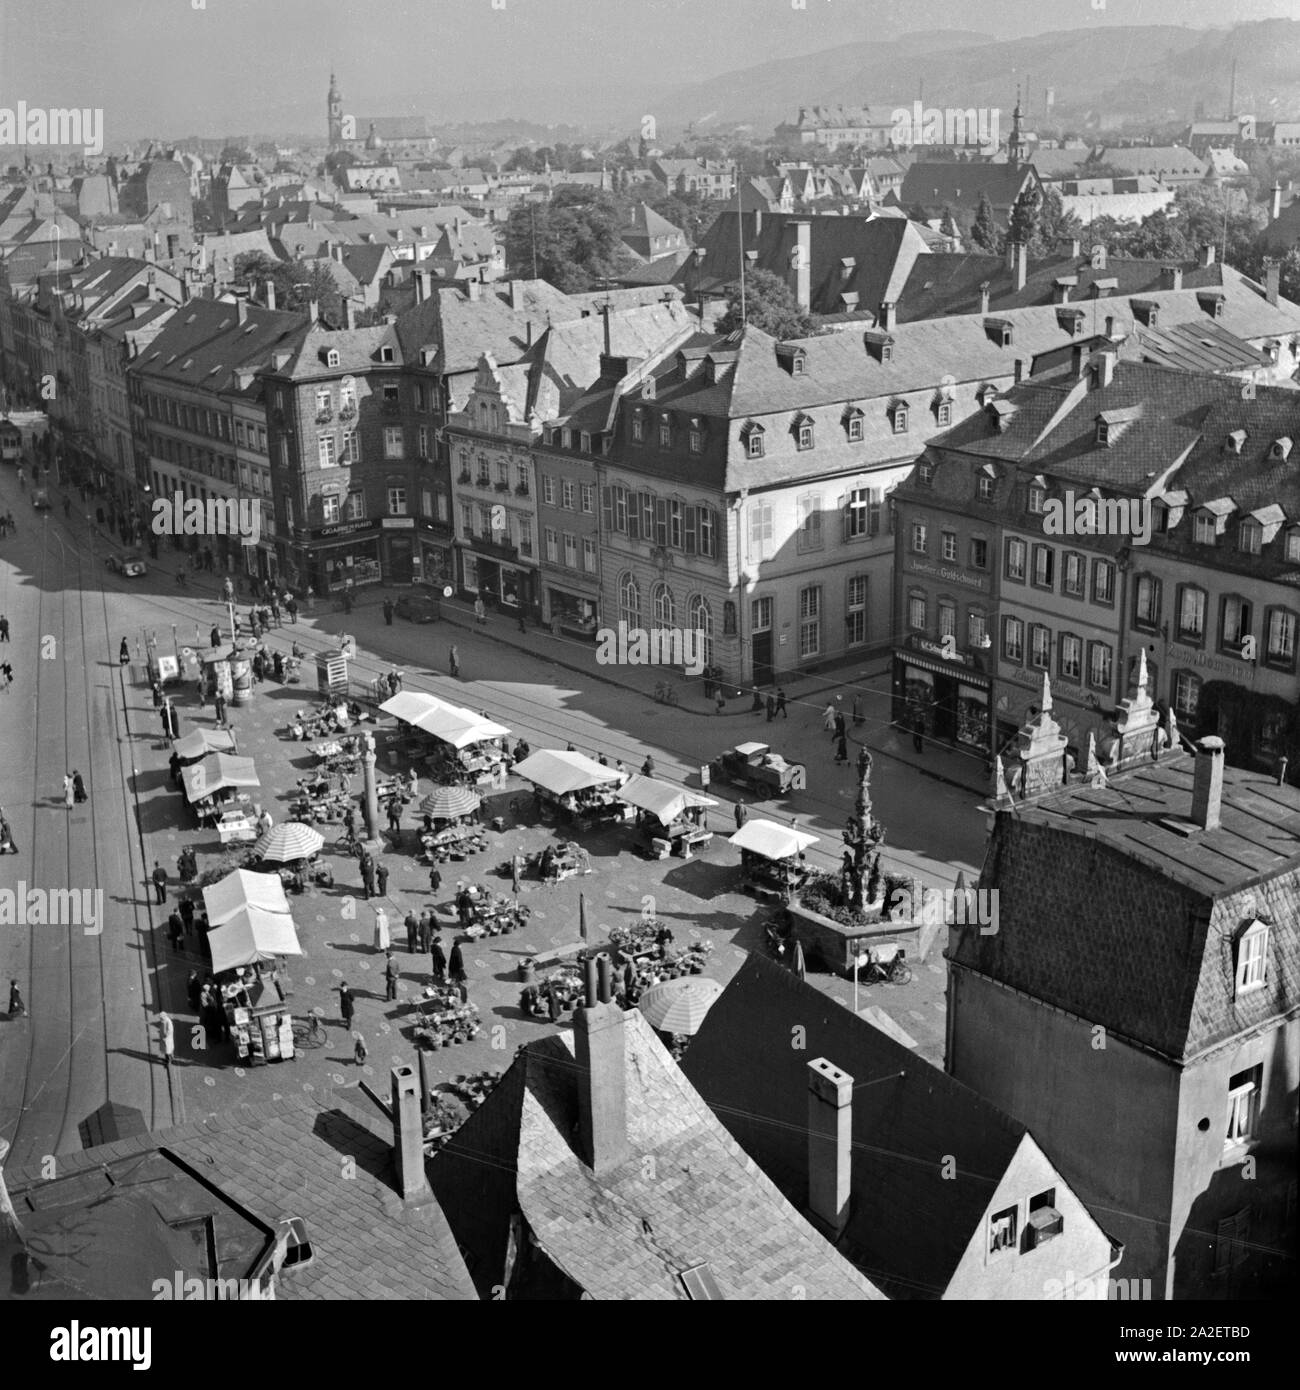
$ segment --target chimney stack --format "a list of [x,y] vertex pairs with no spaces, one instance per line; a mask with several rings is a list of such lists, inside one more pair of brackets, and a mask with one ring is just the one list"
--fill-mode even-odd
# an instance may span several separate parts
[[604,357],[612,356],[610,317],[610,305],[608,300],[600,307],[603,321],[603,347]]
[[431,1195],[425,1172],[419,1081],[413,1067],[402,1065],[393,1068],[391,1074],[391,1108],[394,1131],[394,1159],[397,1171],[398,1189],[404,1202],[427,1200]]
[[1220,821],[1225,742],[1217,736],[1207,736],[1199,741],[1194,768],[1191,819],[1199,829],[1208,831],[1219,827]]
[[431,295],[432,271],[425,269],[417,269],[413,272],[414,300],[416,304],[426,301]]
[[331,243],[330,250],[331,256],[334,261],[338,263],[343,263],[343,250],[342,243]]
[[1014,361],[1014,383],[1017,384],[1021,383],[1024,377],[1024,358],[1017,357]]
[[980,314],[988,315],[990,303],[990,281],[984,281],[979,285],[980,301]]
[[1095,353],[1092,360],[1093,374],[1093,389],[1101,389],[1107,387],[1112,383],[1117,355],[1113,350],[1104,349]]
[[357,317],[355,300],[346,296],[343,300],[343,305],[346,329],[353,330],[357,327],[356,321]]
[[510,306],[512,311],[519,312],[524,309],[524,294],[523,281],[513,278],[509,283]]
[[[754,211],[754,232],[756,239],[761,232],[762,224],[762,210],[756,208]],[[1279,193],[1279,206],[1280,204],[1280,191]]]
[[886,301],[881,304],[878,316],[878,326],[881,331],[891,332],[895,329],[896,303]]
[[1281,211],[1281,207],[1282,189],[1280,181],[1276,180],[1271,190],[1271,213],[1270,220],[1275,221],[1280,217]]
[[1109,340],[1114,338],[1115,318],[1112,314],[1105,317],[1105,337]]
[[264,298],[266,307],[271,310],[275,310],[277,306],[276,289],[273,281],[269,279],[264,282]]
[[1216,253],[1215,243],[1207,242],[1200,245],[1198,251],[1198,267],[1205,268],[1214,264]]
[[470,302],[480,302],[482,287],[481,282],[476,279],[472,279],[467,282],[465,287],[467,297]]
[[1183,270],[1180,265],[1164,265],[1162,269],[1162,288],[1180,292],[1182,288]]
[[1025,287],[1027,279],[1027,245],[1023,243],[1012,243],[1012,250],[1013,256],[1011,268],[1014,278],[1014,285],[1016,292],[1022,291]]
[[236,302],[237,323],[241,325],[247,323],[248,313],[248,304],[246,299],[241,297]]
[[852,1093],[854,1079],[822,1057],[809,1064],[808,1162],[808,1211],[833,1242],[841,1236],[848,1220],[851,1192]]
[[805,218],[790,222],[795,234],[795,242],[790,252],[790,286],[800,310],[805,314],[811,312],[811,222]]
[[585,964],[586,1003],[574,1011],[574,1032],[578,1071],[579,1127],[582,1157],[598,1178],[620,1166],[630,1154],[627,1130],[625,1013],[618,1004],[601,1001],[597,961],[590,958]]
[[1264,258],[1264,273],[1265,295],[1267,302],[1271,305],[1277,306],[1280,288],[1280,262],[1275,258]]
[[1072,349],[1072,376],[1076,381],[1082,379],[1086,368],[1086,353],[1083,344],[1075,344]]

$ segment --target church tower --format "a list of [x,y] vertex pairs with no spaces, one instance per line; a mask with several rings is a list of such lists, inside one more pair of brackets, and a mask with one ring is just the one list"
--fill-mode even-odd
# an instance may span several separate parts
[[343,116],[342,97],[337,88],[335,75],[332,70],[327,100],[329,140],[329,150],[334,151],[343,147]]
[[1017,88],[1016,104],[1013,111],[1013,123],[1008,142],[1008,162],[1010,166],[1017,167],[1024,162],[1027,151],[1027,146],[1023,136],[1022,123],[1023,115],[1022,111],[1020,89]]

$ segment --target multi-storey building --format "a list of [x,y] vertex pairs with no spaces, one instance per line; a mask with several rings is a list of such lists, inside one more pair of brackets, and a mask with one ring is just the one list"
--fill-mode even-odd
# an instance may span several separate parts
[[1300,555],[1300,499],[1288,461],[1300,427],[1300,405],[1294,391],[1117,360],[1113,347],[1078,360],[1064,378],[1028,382],[985,400],[982,410],[930,442],[913,475],[897,489],[895,718],[923,717],[928,735],[987,756],[1006,747],[1037,708],[1043,674],[1050,674],[1071,757],[1082,758],[1090,735],[1111,739],[1116,706],[1145,653],[1153,698],[1170,704],[1191,733],[1222,733],[1241,762],[1273,769],[1281,756],[1300,757],[1296,644],[1300,611],[1293,578]]
[[1300,792],[1271,776],[1224,766],[1222,740],[1207,736],[1194,754],[1171,748],[1140,672],[1125,703],[1108,769],[1066,778],[1061,754],[1066,738],[1052,717],[1052,693],[1045,681],[1039,714],[1021,731],[1018,781],[1030,794],[1013,800],[1000,785],[980,890],[998,893],[999,930],[957,925],[950,930],[946,1070],[1028,1127],[1076,1193],[1126,1247],[1116,1275],[1150,1283],[1149,1298],[1266,1298],[1294,1281],[1296,1250],[1296,1077],[1300,1064]]

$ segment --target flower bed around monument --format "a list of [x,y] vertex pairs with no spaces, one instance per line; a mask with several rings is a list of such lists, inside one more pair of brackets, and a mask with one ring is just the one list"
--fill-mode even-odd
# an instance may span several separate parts
[[900,892],[917,894],[920,885],[898,875],[882,875],[877,899],[869,903],[863,912],[856,912],[842,903],[839,882],[833,875],[821,874],[815,876],[787,909],[793,926],[793,936],[802,945],[807,963],[835,973],[852,974],[855,959],[865,944],[884,938],[905,942],[908,957],[916,957],[919,923],[912,920],[893,920],[886,914],[889,903],[897,901]]

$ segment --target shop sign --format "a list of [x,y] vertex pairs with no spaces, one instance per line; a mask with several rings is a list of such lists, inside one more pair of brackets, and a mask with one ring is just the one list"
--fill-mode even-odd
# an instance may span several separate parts
[[1198,650],[1178,645],[1171,645],[1169,651],[1171,659],[1183,665],[1201,668],[1233,678],[1239,678],[1243,672],[1243,668],[1249,668],[1250,663],[1240,660],[1218,658]]
[[[1059,695],[1079,704],[1086,704],[1089,699],[1100,699],[1096,692],[1087,691],[1082,687],[1071,684],[1055,676],[1050,676],[1050,682],[1053,699]],[[1041,671],[1036,682],[1031,681],[1027,688],[1041,693]],[[1024,688],[1027,683],[1017,677],[1011,677],[1012,682]]]
[[314,533],[322,537],[333,536],[345,536],[373,529],[371,522],[356,522],[355,523],[343,524],[321,528]]
[[381,519],[380,524],[383,529],[414,529],[415,521],[414,517],[387,517]]
[[932,561],[917,559],[909,557],[909,568],[912,572],[983,591],[988,588],[988,577],[956,567],[941,565]]
[[912,634],[909,639],[915,649],[941,659],[974,668],[975,664],[974,658],[969,654],[958,651],[951,637],[943,642],[937,642]]

